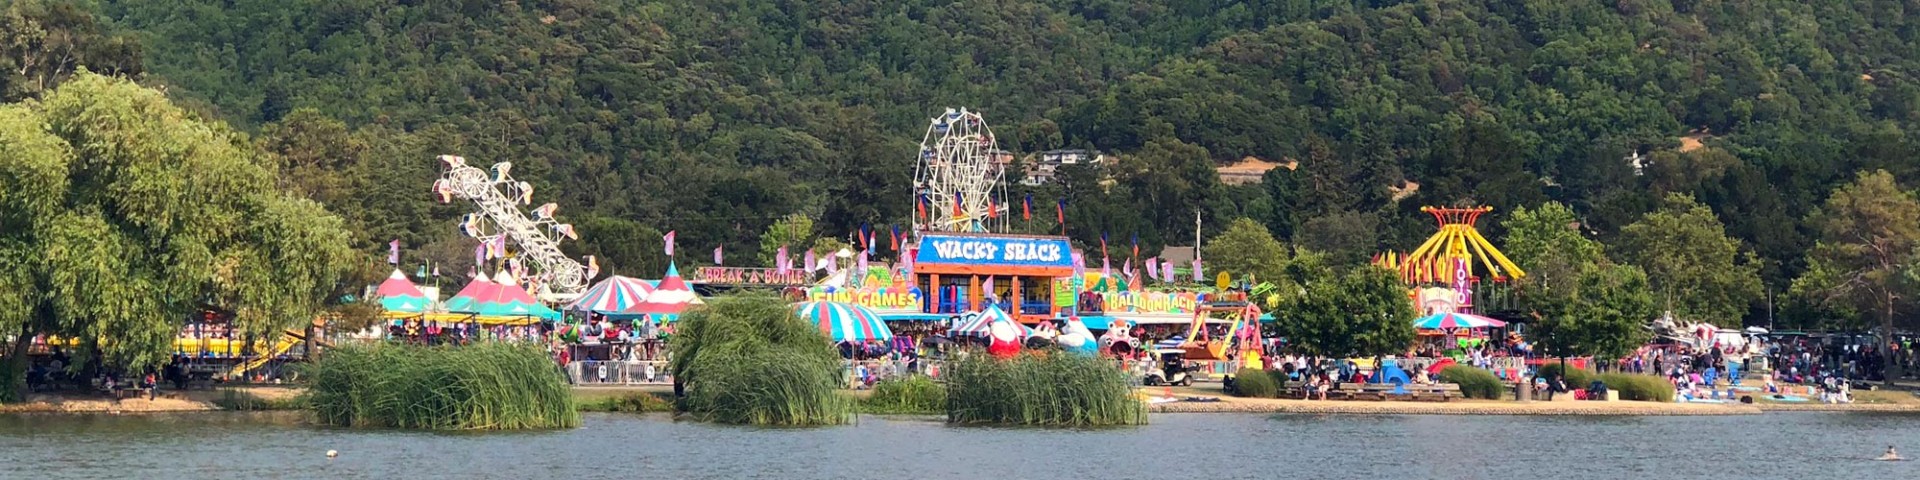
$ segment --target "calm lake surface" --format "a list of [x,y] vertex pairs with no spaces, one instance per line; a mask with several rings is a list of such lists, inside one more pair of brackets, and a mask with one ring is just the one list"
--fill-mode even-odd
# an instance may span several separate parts
[[[1872,462],[1888,444],[1899,446],[1908,457],[1920,456],[1920,415],[1795,413],[1722,417],[1355,416],[1334,415],[1156,414],[1150,426],[1103,430],[1061,430],[949,427],[933,419],[867,416],[854,426],[812,429],[755,429],[674,421],[662,415],[587,414],[584,428],[561,431],[461,434],[349,430],[302,426],[293,414],[204,413],[144,416],[0,416],[0,478],[509,478],[554,479],[618,478],[1023,479],[1147,478],[1158,479],[1319,478],[1920,478],[1920,462]],[[1542,457],[1566,468],[1557,475],[1541,475]],[[340,458],[326,459],[327,449],[340,450]]]

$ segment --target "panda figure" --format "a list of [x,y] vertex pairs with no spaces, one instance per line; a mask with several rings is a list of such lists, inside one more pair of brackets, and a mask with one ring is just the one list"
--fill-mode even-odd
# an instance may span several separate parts
[[1063,350],[1078,354],[1091,356],[1097,354],[1099,347],[1099,342],[1081,320],[1077,317],[1069,317],[1058,339],[1058,343]]

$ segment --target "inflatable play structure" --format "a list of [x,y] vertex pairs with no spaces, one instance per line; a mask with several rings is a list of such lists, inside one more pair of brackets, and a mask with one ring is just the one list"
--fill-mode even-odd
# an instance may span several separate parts
[[1091,332],[1078,317],[1069,317],[1064,328],[1056,341],[1063,350],[1078,354],[1091,356],[1098,353],[1100,346],[1099,340],[1093,336]]

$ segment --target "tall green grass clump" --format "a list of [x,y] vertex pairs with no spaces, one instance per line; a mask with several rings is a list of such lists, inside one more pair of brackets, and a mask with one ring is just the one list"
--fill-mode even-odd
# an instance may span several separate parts
[[1263,369],[1241,368],[1234,374],[1234,395],[1243,397],[1262,398],[1274,398],[1278,396],[1281,384],[1276,381],[1273,376]]
[[[1568,389],[1586,389],[1595,377],[1595,373],[1590,370],[1575,367],[1568,363],[1564,369],[1564,375],[1563,379]],[[1558,362],[1553,362],[1541,366],[1536,373],[1539,378],[1550,379],[1556,374],[1563,371],[1562,364]]]
[[1444,383],[1452,383],[1458,385],[1463,396],[1468,398],[1487,399],[1500,399],[1504,397],[1505,384],[1498,379],[1494,374],[1486,370],[1474,367],[1461,365],[1453,365],[1442,370],[1439,375],[1439,380]]
[[1641,375],[1617,373],[1606,373],[1597,376],[1609,389],[1619,392],[1619,399],[1637,401],[1666,402],[1674,402],[1675,388],[1663,377],[1652,375]]
[[900,414],[936,414],[945,411],[947,400],[947,392],[945,386],[924,375],[912,375],[904,377],[888,378],[875,384],[869,396],[859,403],[863,411],[869,413]]
[[998,359],[977,350],[946,367],[943,374],[948,386],[947,414],[950,423],[1058,426],[1100,426],[1145,424],[1148,419],[1146,406],[1135,397],[1126,375],[1108,360],[1094,357],[1056,353],[1046,354],[1024,353],[1012,359]]
[[556,364],[544,353],[534,347],[491,342],[457,347],[432,347],[396,344],[348,346],[333,350],[308,367],[310,386],[308,401],[320,423],[342,426],[442,430],[489,430],[576,427],[580,422],[570,390]]
[[837,390],[843,385],[839,354],[816,326],[797,317],[781,299],[765,295],[744,295],[718,298],[681,316],[670,345],[674,354],[670,362],[671,371],[686,393],[678,408],[702,419],[721,423],[792,426],[841,424],[851,422],[855,411],[852,401]]

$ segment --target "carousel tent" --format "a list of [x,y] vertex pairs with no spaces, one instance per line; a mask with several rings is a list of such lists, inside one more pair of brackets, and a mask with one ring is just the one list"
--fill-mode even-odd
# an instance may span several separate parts
[[654,286],[644,281],[630,277],[614,275],[596,284],[571,303],[562,309],[569,312],[593,313],[617,315],[641,303],[655,290]]
[[384,315],[388,317],[407,316],[425,313],[429,308],[431,301],[426,295],[399,270],[395,269],[390,276],[377,287],[376,292],[385,311]]
[[484,296],[490,296],[498,286],[483,272],[477,274],[469,283],[446,301],[445,306],[449,312],[470,313],[478,310],[480,298]]

